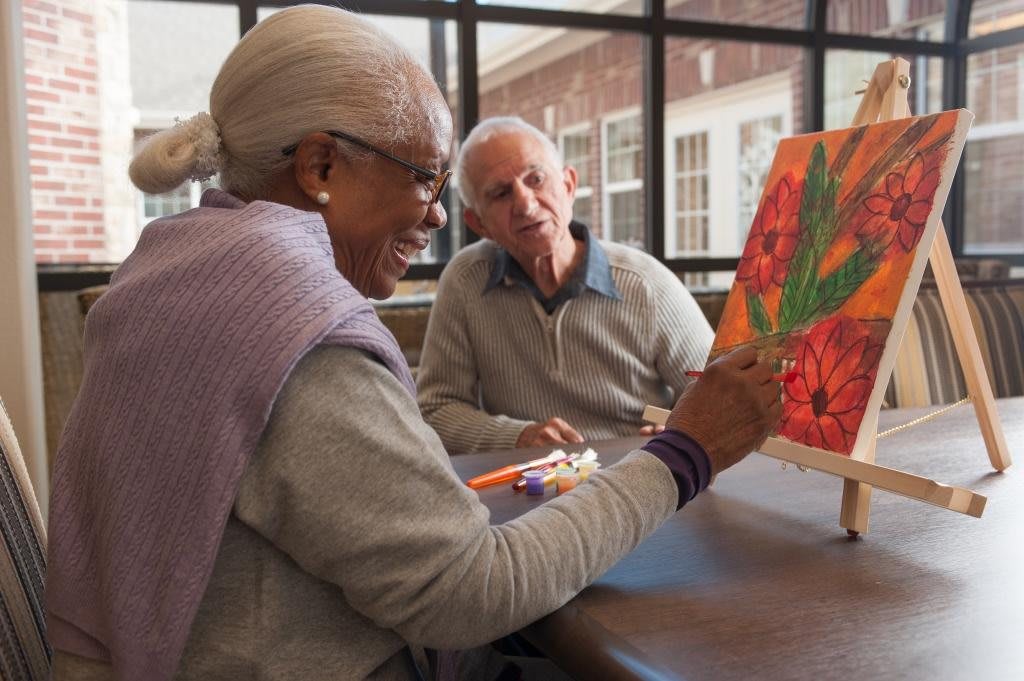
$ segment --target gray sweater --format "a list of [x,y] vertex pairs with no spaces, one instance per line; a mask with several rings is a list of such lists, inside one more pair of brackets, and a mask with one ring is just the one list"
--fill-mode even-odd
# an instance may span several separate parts
[[645,404],[669,408],[691,379],[684,376],[685,370],[704,368],[714,335],[697,303],[675,275],[647,253],[618,244],[602,242],[621,301],[587,290],[559,306],[550,317],[528,290],[507,282],[484,293],[498,247],[492,241],[483,241],[461,250],[443,271],[428,326],[418,374],[419,404],[428,423],[436,429],[450,454],[513,447],[525,426],[561,416],[587,439],[604,439],[637,434]]
[[[391,372],[365,352],[352,348],[318,347],[299,363],[278,397],[259,446],[243,476],[211,578],[189,637],[177,679],[411,679],[405,648],[465,649],[483,644],[519,628],[562,605],[655,530],[675,509],[678,489],[668,468],[652,455],[640,450],[591,478],[591,482],[501,526],[490,526],[487,510],[455,474],[438,437],[421,419],[415,402]],[[105,665],[57,651],[54,679],[107,679]]]

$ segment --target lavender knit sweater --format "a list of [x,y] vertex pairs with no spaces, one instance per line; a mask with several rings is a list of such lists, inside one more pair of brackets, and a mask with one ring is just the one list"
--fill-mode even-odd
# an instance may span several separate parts
[[85,377],[62,438],[55,464],[50,519],[46,602],[49,639],[56,649],[110,662],[117,679],[172,679],[209,577],[240,479],[265,426],[276,395],[299,359],[318,343],[353,346],[376,354],[412,393],[412,378],[394,339],[376,317],[370,305],[336,270],[326,227],[319,215],[267,202],[247,203],[212,189],[204,194],[200,208],[152,223],[88,317],[85,336]]

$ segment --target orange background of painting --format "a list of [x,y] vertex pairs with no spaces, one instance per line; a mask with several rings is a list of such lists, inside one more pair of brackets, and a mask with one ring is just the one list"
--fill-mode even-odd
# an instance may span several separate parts
[[[831,316],[842,315],[863,319],[892,319],[901,297],[917,248],[907,254],[894,241],[876,272]],[[826,148],[826,162],[830,167],[843,143],[854,132],[852,128],[829,132],[808,134],[785,139],[779,143],[754,222],[758,222],[767,195],[788,171],[802,182],[814,145],[822,140]],[[907,119],[870,125],[844,171],[837,193],[837,211],[841,210],[857,183],[877,159],[880,151],[888,148],[916,119]],[[714,342],[714,349],[728,348],[758,338],[748,324],[744,283],[737,281],[732,286]],[[864,210],[857,210],[848,224],[840,225],[837,236],[821,264],[818,276],[825,276],[841,265],[857,246],[855,234],[868,215]],[[914,149],[924,148],[956,129],[959,111],[948,111],[937,115],[939,120],[917,144]],[[765,305],[774,329],[778,324],[778,312],[782,287],[771,286],[765,296]],[[943,149],[938,164],[941,172],[952,172],[955,168],[945,169],[945,159],[949,149]],[[874,190],[879,192],[884,186],[884,178]]]

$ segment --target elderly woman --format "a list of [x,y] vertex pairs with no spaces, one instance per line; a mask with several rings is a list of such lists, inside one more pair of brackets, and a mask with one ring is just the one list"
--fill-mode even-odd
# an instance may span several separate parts
[[440,660],[443,675],[453,654],[424,655],[424,649],[465,650],[510,633],[560,606],[640,542],[720,472],[762,442],[780,411],[769,367],[744,350],[715,363],[674,408],[669,430],[580,488],[502,526],[490,526],[486,509],[453,472],[440,440],[419,416],[410,374],[393,339],[377,319],[366,297],[386,298],[446,215],[438,200],[449,178],[444,168],[452,142],[451,115],[429,74],[404,50],[364,20],[336,8],[305,6],[279,12],[251,30],[227,58],[211,90],[210,111],[153,137],[131,165],[132,181],[151,193],[218,172],[223,190],[206,191],[199,208],[151,223],[87,318],[86,375],[55,464],[46,608],[57,679],[412,679],[428,674],[427,659]]

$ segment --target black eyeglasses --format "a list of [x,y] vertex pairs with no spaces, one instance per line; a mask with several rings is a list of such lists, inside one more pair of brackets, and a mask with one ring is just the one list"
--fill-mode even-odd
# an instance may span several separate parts
[[[436,203],[450,181],[452,170],[448,169],[438,173],[426,169],[393,155],[350,134],[334,130],[326,130],[325,133],[333,137],[344,140],[362,147],[374,153],[382,156],[410,170],[426,182],[431,184],[431,196],[430,203]],[[286,156],[294,155],[300,143],[296,143],[282,149],[282,153]]]

